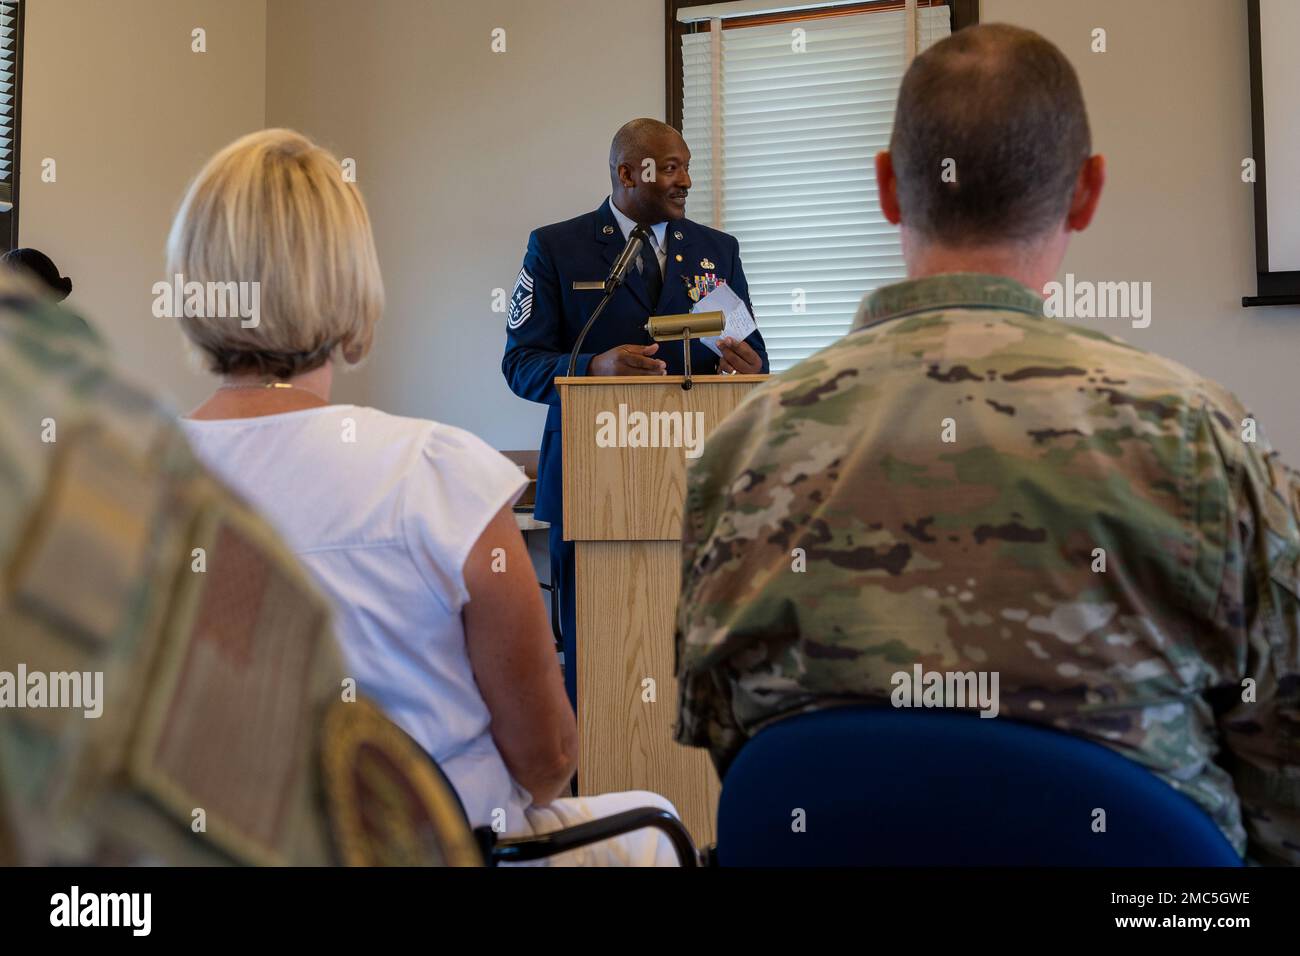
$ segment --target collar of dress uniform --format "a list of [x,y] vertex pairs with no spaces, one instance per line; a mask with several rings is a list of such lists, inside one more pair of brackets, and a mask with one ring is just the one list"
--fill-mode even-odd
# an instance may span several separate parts
[[892,319],[923,312],[959,308],[990,308],[1016,311],[1042,318],[1044,313],[1044,298],[1017,281],[1004,276],[970,273],[954,273],[937,275],[895,283],[878,289],[864,297],[852,325],[852,331]]
[[[618,227],[622,233],[624,243],[626,243],[636,223],[618,208],[610,197],[606,203],[612,214]],[[651,227],[651,231],[658,245],[658,251],[662,252],[667,249],[666,236],[669,224],[666,220]]]

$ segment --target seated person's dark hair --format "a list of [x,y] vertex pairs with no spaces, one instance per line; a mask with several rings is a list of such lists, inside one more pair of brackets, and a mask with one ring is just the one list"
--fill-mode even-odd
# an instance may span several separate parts
[[57,266],[47,255],[33,248],[18,248],[5,253],[2,258],[3,263],[12,267],[23,268],[38,278],[51,292],[56,302],[66,300],[72,289],[72,280],[67,277],[62,277]]

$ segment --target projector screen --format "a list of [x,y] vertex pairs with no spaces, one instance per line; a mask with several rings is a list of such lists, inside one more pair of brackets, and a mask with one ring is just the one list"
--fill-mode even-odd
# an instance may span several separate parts
[[1248,13],[1250,34],[1253,150],[1256,165],[1255,198],[1255,218],[1259,296],[1244,298],[1244,305],[1300,304],[1300,106],[1295,95],[1300,89],[1300,3],[1295,0],[1248,0]]

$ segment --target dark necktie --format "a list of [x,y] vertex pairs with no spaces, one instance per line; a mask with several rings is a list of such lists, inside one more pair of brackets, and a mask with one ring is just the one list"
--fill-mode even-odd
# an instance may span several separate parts
[[645,231],[651,237],[649,243],[643,240],[639,255],[639,270],[645,283],[652,307],[657,307],[662,290],[663,278],[654,244],[653,233],[649,230]]

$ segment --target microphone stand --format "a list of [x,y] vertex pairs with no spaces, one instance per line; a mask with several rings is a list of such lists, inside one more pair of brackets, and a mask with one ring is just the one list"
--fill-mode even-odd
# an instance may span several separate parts
[[681,387],[683,391],[689,391],[693,387],[690,351],[691,347],[691,329],[687,326],[683,331],[683,339],[684,377]]
[[[576,369],[576,364],[580,348],[596,320],[611,300],[621,282],[616,283],[594,283],[598,287],[604,286],[606,290],[601,300],[583,328],[571,352],[568,368],[568,377],[574,377]],[[581,285],[590,285],[587,283],[574,283],[575,288]]]

